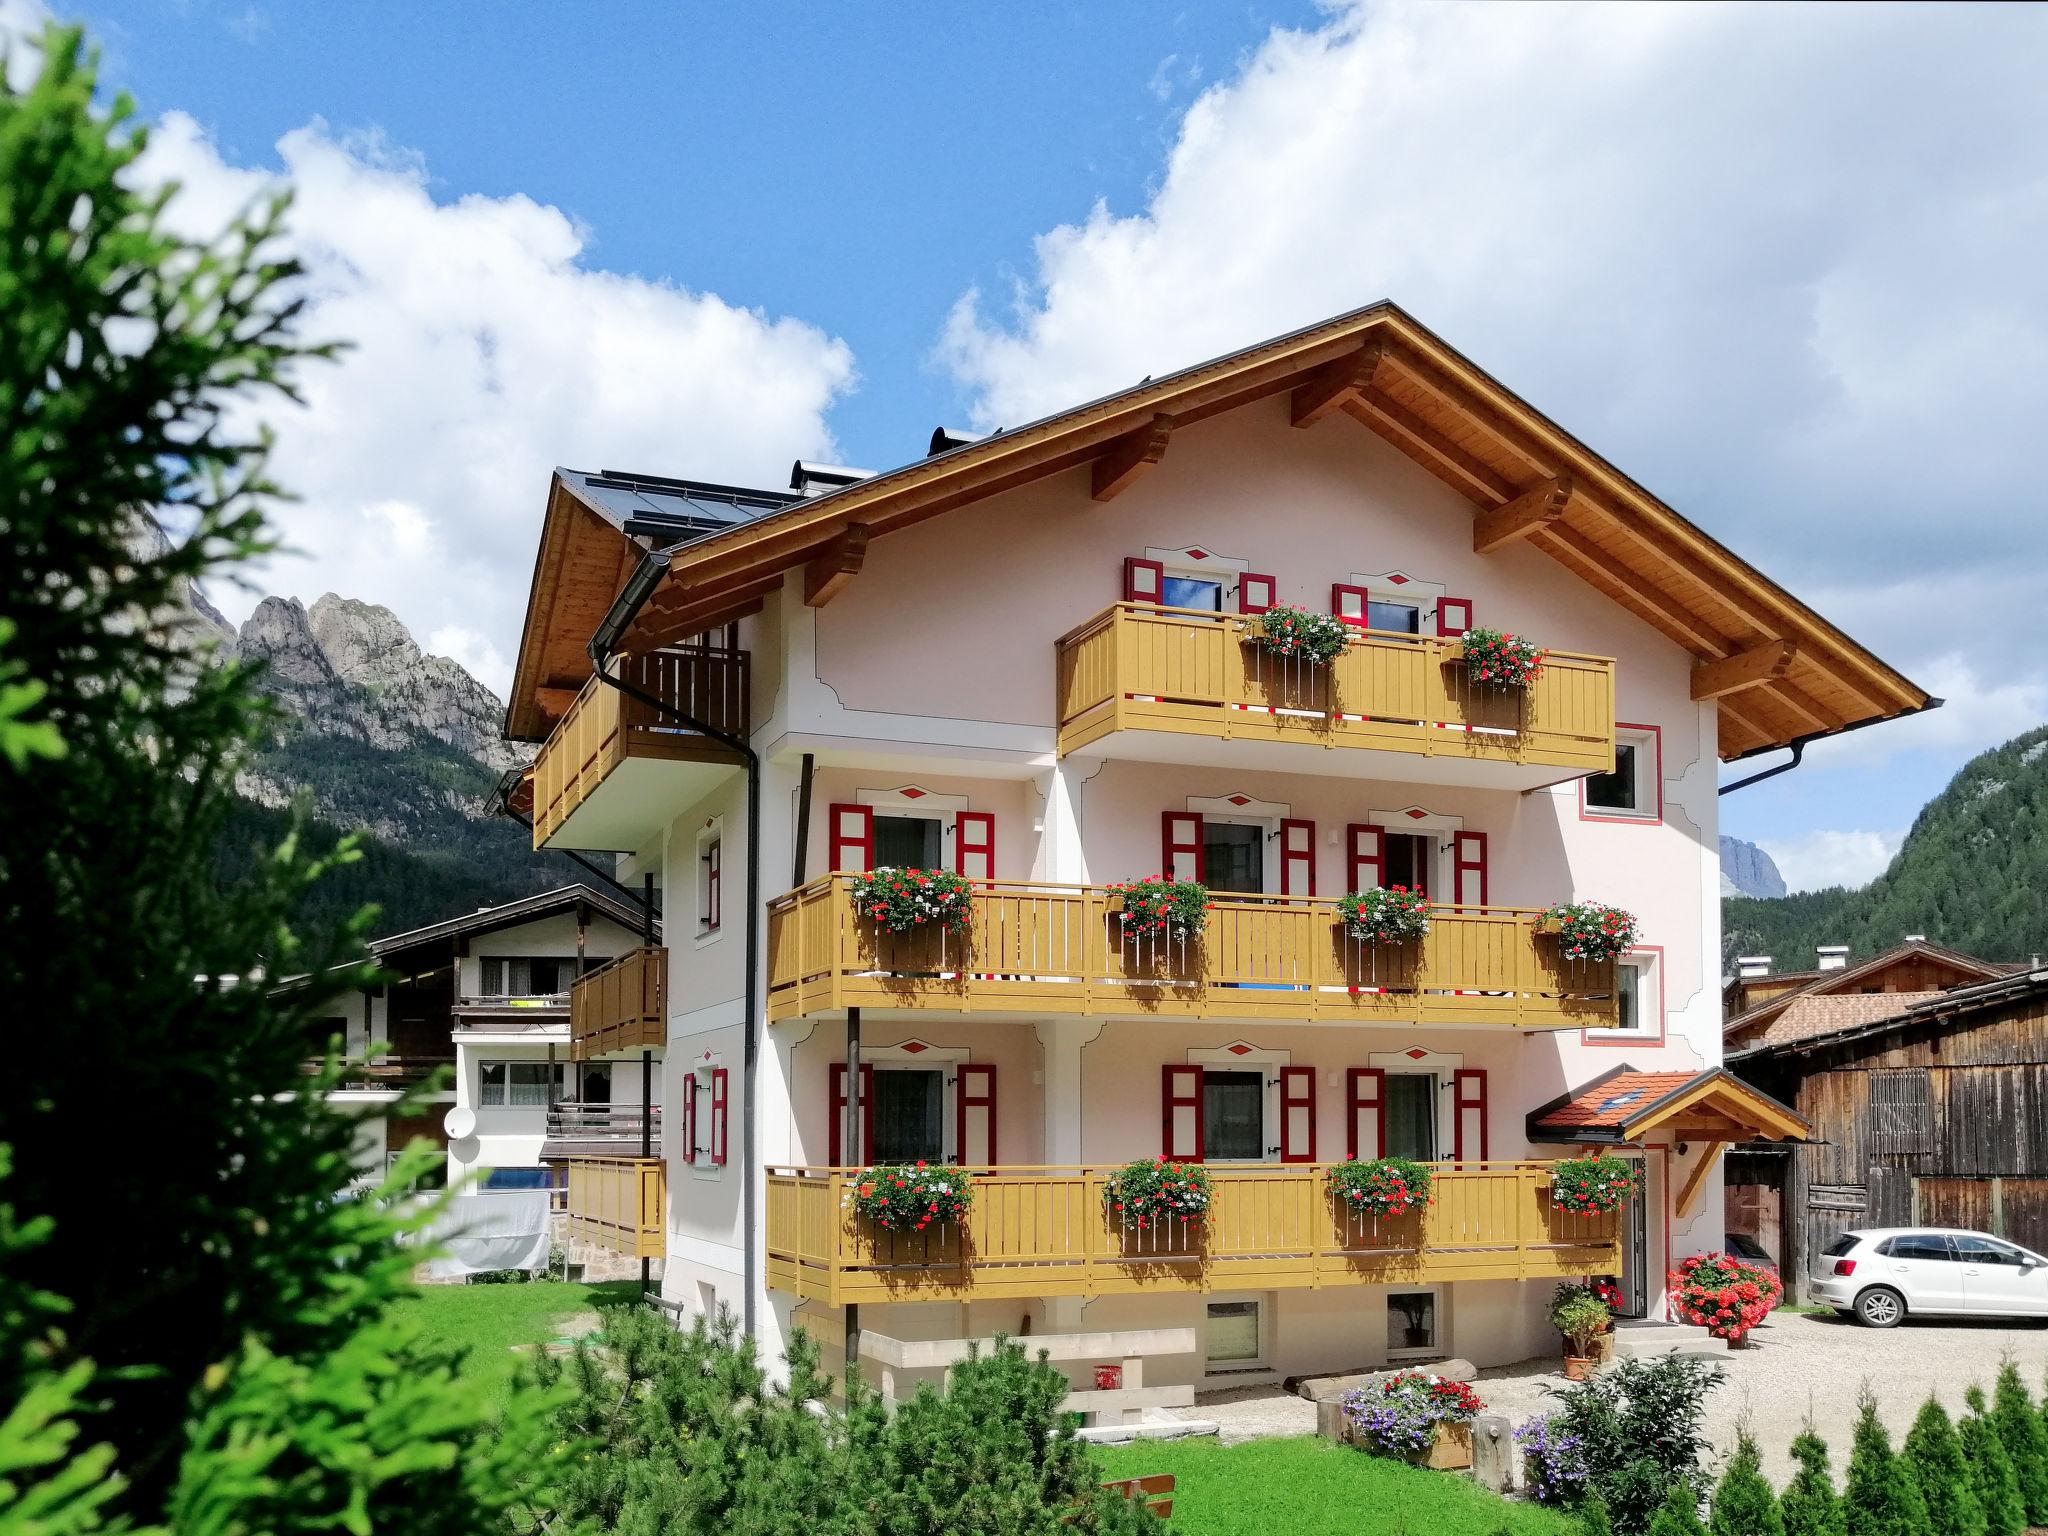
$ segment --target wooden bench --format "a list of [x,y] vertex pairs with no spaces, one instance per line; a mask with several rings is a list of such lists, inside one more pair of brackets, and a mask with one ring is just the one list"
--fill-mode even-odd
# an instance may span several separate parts
[[1171,1474],[1156,1474],[1151,1476],[1105,1481],[1102,1487],[1140,1505],[1163,1520],[1171,1517],[1174,1505],[1175,1477]]

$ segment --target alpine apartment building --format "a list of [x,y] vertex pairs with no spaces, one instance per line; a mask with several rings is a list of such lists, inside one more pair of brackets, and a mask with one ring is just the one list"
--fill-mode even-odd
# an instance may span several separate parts
[[[564,468],[551,477],[507,734],[542,746],[519,796],[540,846],[622,854],[622,879],[658,882],[664,939],[575,984],[569,1053],[580,1062],[663,1056],[659,1145],[571,1167],[571,1217],[624,1252],[661,1257],[668,1299],[741,1313],[771,1355],[799,1325],[837,1346],[851,1323],[899,1340],[1191,1327],[1198,1347],[1147,1379],[1193,1384],[1453,1354],[1497,1364],[1551,1348],[1544,1307],[1559,1276],[1617,1275],[1630,1311],[1658,1317],[1667,1267],[1722,1242],[1724,1148],[1803,1132],[1797,1116],[1721,1071],[1716,777],[1721,764],[1929,706],[1927,695],[1390,305],[1380,304],[987,437],[939,431],[925,456],[882,474],[799,464],[786,492]],[[862,1167],[922,1159],[971,1171],[969,1216],[913,1233],[877,1232],[845,1203]],[[1199,1234],[1132,1233],[1102,1201],[1103,1180],[1121,1163],[1153,1155],[1205,1164],[1217,1201]],[[967,927],[886,933],[851,898],[855,877],[876,867],[953,870],[973,883]],[[1434,1203],[1423,1216],[1375,1222],[1333,1207],[1327,1165],[1385,1154],[1434,1163]],[[1549,1200],[1548,1166],[1592,1146],[1640,1160],[1643,1192],[1615,1215],[1566,1215]],[[1151,875],[1208,887],[1204,931],[1184,944],[1133,936],[1116,885]],[[1426,891],[1434,909],[1426,938],[1389,947],[1349,936],[1336,898],[1395,884]],[[1590,900],[1634,914],[1639,942],[1615,960],[1571,960],[1542,912]],[[1277,657],[1253,638],[1263,612],[1283,603],[1343,619],[1349,640],[1326,666]],[[1541,644],[1544,668],[1526,688],[1488,687],[1467,675],[1465,634],[1501,629]]]

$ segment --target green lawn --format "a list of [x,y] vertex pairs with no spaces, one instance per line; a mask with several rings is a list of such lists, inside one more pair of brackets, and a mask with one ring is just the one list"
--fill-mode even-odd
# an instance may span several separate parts
[[509,1377],[519,1357],[516,1348],[558,1336],[561,1325],[578,1314],[634,1304],[640,1288],[638,1282],[570,1283],[540,1281],[512,1284],[423,1286],[415,1297],[400,1304],[403,1314],[420,1319],[429,1335],[440,1342],[472,1348],[467,1370],[480,1382],[493,1385]]
[[1479,1536],[1562,1536],[1573,1529],[1572,1521],[1543,1508],[1499,1499],[1459,1475],[1422,1470],[1311,1437],[1261,1440],[1226,1448],[1211,1438],[1097,1447],[1105,1478],[1171,1473],[1177,1478],[1172,1529],[1187,1536]]

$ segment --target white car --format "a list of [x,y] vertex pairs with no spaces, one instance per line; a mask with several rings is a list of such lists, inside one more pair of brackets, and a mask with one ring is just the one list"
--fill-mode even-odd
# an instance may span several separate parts
[[2048,1258],[1982,1232],[1934,1228],[1847,1231],[1826,1247],[1810,1278],[1816,1300],[1875,1328],[1893,1327],[1909,1315],[2048,1317]]

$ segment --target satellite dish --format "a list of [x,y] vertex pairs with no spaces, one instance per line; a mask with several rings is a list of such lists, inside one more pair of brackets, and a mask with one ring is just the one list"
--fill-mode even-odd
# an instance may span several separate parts
[[472,1136],[476,1129],[476,1117],[473,1109],[458,1106],[450,1109],[444,1119],[444,1128],[450,1139],[459,1140]]

